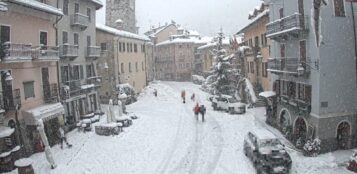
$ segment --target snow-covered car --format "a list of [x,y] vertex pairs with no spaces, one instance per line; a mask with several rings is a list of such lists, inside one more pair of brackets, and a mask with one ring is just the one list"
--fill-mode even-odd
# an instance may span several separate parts
[[244,153],[253,163],[256,168],[257,172],[258,173],[281,174],[288,174],[291,168],[292,161],[290,156],[285,149],[283,144],[270,132],[266,130],[260,129],[252,131],[247,134],[244,140]]
[[213,96],[211,102],[212,100],[212,106],[214,110],[223,110],[228,112],[231,114],[236,114],[234,113],[243,114],[246,112],[246,107],[244,103],[241,103],[236,99],[230,96],[226,95],[222,95],[221,97],[217,96]]

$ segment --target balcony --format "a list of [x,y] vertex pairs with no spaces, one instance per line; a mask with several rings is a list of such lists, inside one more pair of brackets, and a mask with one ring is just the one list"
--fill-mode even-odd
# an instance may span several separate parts
[[18,108],[16,106],[20,107],[19,106],[21,105],[21,100],[20,89],[11,90],[9,89],[5,89],[3,92],[3,98],[4,98],[3,102],[5,111],[14,111]]
[[85,30],[88,27],[89,23],[89,17],[85,15],[78,13],[76,13],[71,15],[71,26],[73,27],[77,27],[81,29],[81,30]]
[[292,111],[299,115],[309,115],[309,114],[311,111],[311,101],[307,99],[303,100],[297,99],[296,98],[284,95],[280,95],[279,98],[280,104],[291,111]]
[[86,52],[86,58],[93,59],[95,60],[96,59],[100,57],[101,55],[101,48],[96,46],[88,46]]
[[40,46],[34,49],[32,57],[37,60],[42,60],[55,61],[59,60],[59,49],[58,47],[50,46]]
[[[299,58],[270,58],[268,61],[268,71],[272,73],[278,74],[282,74],[301,75],[299,71],[298,71],[300,67],[299,65],[300,63]],[[310,70],[308,66],[302,66],[304,72],[303,73],[305,74],[309,72],[310,72]]]
[[27,61],[31,61],[32,59],[33,52],[32,45],[30,44],[16,44],[8,42],[5,42],[1,47],[0,54],[2,61],[8,62]]
[[51,84],[45,85],[43,87],[44,97],[45,103],[50,104],[50,103],[54,103],[58,102],[58,95],[59,97],[58,91],[58,87],[57,83],[53,83],[55,84]]
[[71,80],[73,81],[69,81],[65,82],[67,92],[70,96],[74,96],[82,94],[82,92],[80,80]]
[[287,39],[288,36],[292,36],[296,38],[303,32],[307,32],[308,30],[309,23],[307,22],[308,20],[307,16],[302,16],[301,14],[295,13],[295,14],[279,19],[267,24],[266,26],[267,32],[267,37],[271,39],[276,40]]
[[78,58],[78,52],[79,48],[78,45],[76,45],[64,44],[59,47],[59,56],[62,58],[70,58],[72,60],[76,58],[77,56]]
[[102,80],[102,76],[94,76],[92,77],[88,77],[87,80],[87,84],[92,84],[96,87],[101,87]]

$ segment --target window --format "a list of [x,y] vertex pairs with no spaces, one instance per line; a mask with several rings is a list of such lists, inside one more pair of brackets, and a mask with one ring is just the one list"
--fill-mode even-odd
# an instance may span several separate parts
[[91,46],[91,36],[87,36],[87,47]]
[[128,67],[129,65],[129,72],[132,72],[131,65],[130,61]]
[[127,43],[127,52],[130,52],[130,45],[131,44]]
[[135,65],[136,72],[138,72],[138,62],[136,62]]
[[75,3],[74,14],[79,13],[79,4],[77,3]]
[[87,79],[89,77],[93,77],[94,75],[93,71],[93,67],[90,63],[90,65],[86,65],[86,73]]
[[66,15],[68,15],[68,10],[69,0],[64,0],[63,3],[63,13]]
[[62,66],[61,69],[61,76],[62,82],[66,82],[69,81],[69,67],[67,66]]
[[145,53],[146,49],[144,44],[143,47],[143,53]]
[[137,44],[134,44],[134,52],[137,53]]
[[24,88],[25,99],[31,98],[35,97],[34,88],[34,81],[30,81],[26,82],[23,82]]
[[6,42],[9,42],[10,40],[10,26],[6,26],[2,25],[0,27],[0,44],[2,44]]
[[67,44],[68,42],[68,33],[65,31],[63,31],[62,36],[62,42],[63,44]]
[[144,71],[144,62],[142,62],[142,71]]
[[126,49],[125,48],[125,43],[121,43],[123,44],[123,51],[124,53]]
[[103,51],[107,51],[107,44],[105,43],[101,43],[101,50]]
[[282,44],[280,46],[281,62],[281,69],[284,70],[285,68],[285,46],[286,45]]
[[130,52],[133,52],[133,46],[131,42],[130,45]]
[[251,73],[254,73],[254,62],[250,62],[250,67]]
[[121,73],[125,73],[124,68],[124,63],[121,63]]
[[259,36],[256,36],[255,39],[255,45],[253,46],[258,47],[259,47]]
[[47,32],[43,31],[40,31],[40,45],[43,46],[47,46]]
[[74,65],[73,68],[73,75],[72,79],[77,80],[81,79],[80,78],[80,72],[79,65]]
[[335,16],[344,17],[345,15],[344,3],[343,0],[334,0],[334,4]]
[[300,41],[299,45],[300,47],[300,51],[299,49],[300,55],[300,62],[305,62],[303,63],[303,67],[305,65],[304,63],[306,63],[306,42],[307,41],[304,40]]
[[285,9],[281,8],[279,10],[279,17],[282,18],[284,17],[284,10]]
[[89,8],[87,8],[87,15],[90,23],[91,19],[91,9]]
[[74,33],[74,45],[79,45],[79,37],[78,33]]
[[264,39],[264,34],[261,34],[261,45],[262,47],[265,46]]
[[119,52],[122,52],[122,43],[120,41],[118,45],[119,45]]
[[80,79],[84,79],[84,74],[83,65],[80,65]]
[[263,77],[267,77],[268,76],[267,73],[267,67],[268,63],[266,62],[262,62],[262,75]]
[[250,65],[248,61],[246,67],[247,67],[247,71],[249,74],[250,70]]

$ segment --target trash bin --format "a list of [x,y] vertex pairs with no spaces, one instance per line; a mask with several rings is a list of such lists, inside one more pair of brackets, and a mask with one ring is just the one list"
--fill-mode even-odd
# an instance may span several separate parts
[[34,171],[32,165],[32,160],[28,158],[24,158],[20,159],[16,161],[15,160],[15,165],[18,169],[18,174],[34,174]]

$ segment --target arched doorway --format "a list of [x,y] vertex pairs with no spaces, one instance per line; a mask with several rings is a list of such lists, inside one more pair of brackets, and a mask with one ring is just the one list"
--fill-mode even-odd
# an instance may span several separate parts
[[301,144],[304,144],[306,140],[307,132],[307,125],[305,121],[302,117],[298,117],[295,122],[294,131],[294,135],[295,139],[300,141]]
[[279,125],[282,132],[285,136],[289,136],[291,132],[291,117],[289,112],[285,109],[283,110],[282,110],[280,114]]
[[337,143],[338,149],[348,149],[350,146],[350,137],[351,127],[349,123],[345,121],[339,124],[337,128]]

